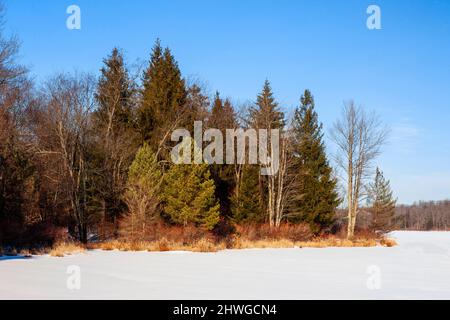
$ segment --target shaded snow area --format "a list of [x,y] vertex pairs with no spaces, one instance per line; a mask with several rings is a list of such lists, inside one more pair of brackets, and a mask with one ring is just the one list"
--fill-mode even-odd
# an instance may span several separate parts
[[157,253],[139,252],[93,251],[63,258],[45,256],[28,259],[10,259],[0,258],[0,299],[237,299],[450,299],[450,232],[395,232],[392,236],[400,244],[393,248],[376,247],[371,248],[280,249],[230,250],[214,253],[194,253],[172,252]]

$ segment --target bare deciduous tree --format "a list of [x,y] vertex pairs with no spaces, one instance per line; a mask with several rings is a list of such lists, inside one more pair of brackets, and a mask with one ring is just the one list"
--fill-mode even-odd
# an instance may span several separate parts
[[293,164],[293,157],[292,150],[290,150],[290,138],[286,135],[280,138],[280,164],[278,173],[273,179],[275,183],[274,194],[274,210],[275,226],[278,227],[280,226],[282,221],[287,217],[287,209],[291,196],[294,186],[294,176],[291,171]]
[[41,130],[44,134],[39,136],[38,149],[38,155],[48,158],[55,166],[49,179],[57,179],[62,197],[69,203],[70,212],[76,223],[79,240],[83,242],[87,241],[87,229],[89,221],[88,183],[89,175],[88,156],[89,142],[88,133],[91,113],[95,105],[95,79],[89,75],[74,76],[66,75],[59,75],[47,82],[45,98],[42,112],[43,120],[40,124],[47,129]]
[[381,121],[377,115],[372,113],[370,114],[366,113],[362,107],[355,105],[353,101],[344,104],[342,118],[336,121],[331,134],[332,140],[336,143],[338,150],[336,157],[337,165],[346,173],[347,193],[348,217],[347,234],[348,238],[353,238],[360,202],[363,196],[364,186],[367,178],[371,175],[373,160],[380,154],[381,148],[386,141],[388,133],[387,128],[382,125]]

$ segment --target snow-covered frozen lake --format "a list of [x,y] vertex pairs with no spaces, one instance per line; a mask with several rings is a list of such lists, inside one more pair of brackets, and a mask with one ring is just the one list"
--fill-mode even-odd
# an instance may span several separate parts
[[191,253],[173,252],[155,253],[141,252],[93,251],[63,258],[56,258],[45,256],[28,259],[0,259],[0,299],[450,299],[450,232],[396,232],[392,235],[399,243],[398,247],[303,249],[275,249],[231,250],[215,253]]

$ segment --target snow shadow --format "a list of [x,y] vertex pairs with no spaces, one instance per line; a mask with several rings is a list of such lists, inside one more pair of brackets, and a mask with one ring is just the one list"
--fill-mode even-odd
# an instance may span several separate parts
[[25,260],[32,259],[32,257],[28,256],[18,255],[16,256],[0,256],[0,263],[1,261],[12,260]]

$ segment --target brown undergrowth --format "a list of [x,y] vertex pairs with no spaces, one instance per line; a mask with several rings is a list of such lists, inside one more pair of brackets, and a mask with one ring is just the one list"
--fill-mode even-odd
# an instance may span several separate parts
[[124,237],[91,243],[85,245],[68,241],[59,242],[50,248],[43,248],[30,250],[26,249],[19,250],[9,249],[7,253],[0,248],[0,255],[15,255],[19,254],[28,256],[46,254],[55,257],[63,257],[67,255],[82,253],[88,250],[100,250],[109,251],[113,250],[126,251],[139,251],[154,252],[177,251],[206,252],[216,252],[227,249],[253,249],[276,248],[319,248],[342,247],[372,247],[377,246],[392,247],[397,245],[396,240],[378,236],[373,233],[365,231],[357,232],[354,238],[350,240],[346,239],[344,234],[339,233],[335,235],[327,234],[315,236],[311,233],[308,226],[300,224],[296,225],[285,224],[276,229],[264,224],[254,225],[236,226],[231,233],[225,235],[220,233],[203,231],[193,226],[180,227],[158,224],[150,227],[142,234],[136,234],[133,238]]

